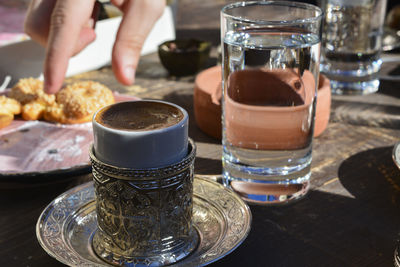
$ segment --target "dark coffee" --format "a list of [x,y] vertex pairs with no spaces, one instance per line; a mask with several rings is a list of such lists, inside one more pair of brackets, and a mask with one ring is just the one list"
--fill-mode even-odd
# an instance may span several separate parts
[[115,104],[105,108],[96,115],[95,120],[100,124],[110,128],[122,130],[141,131],[145,131],[166,128],[179,123],[184,117],[183,112],[174,106],[159,102],[143,101],[134,101],[130,102],[124,102]]

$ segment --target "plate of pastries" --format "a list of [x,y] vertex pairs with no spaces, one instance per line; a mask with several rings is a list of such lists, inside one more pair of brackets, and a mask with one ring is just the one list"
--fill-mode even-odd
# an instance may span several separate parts
[[88,151],[93,139],[91,120],[95,112],[102,107],[121,101],[137,100],[137,98],[116,93],[103,84],[93,81],[82,81],[66,85],[55,94],[46,94],[43,89],[43,81],[32,78],[25,78],[20,80],[13,87],[0,94],[0,177],[31,176],[50,174],[60,174],[73,171],[83,171],[88,172],[90,168]]

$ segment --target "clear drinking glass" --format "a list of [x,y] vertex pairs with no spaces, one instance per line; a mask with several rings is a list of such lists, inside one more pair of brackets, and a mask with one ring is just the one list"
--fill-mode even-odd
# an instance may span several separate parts
[[321,60],[321,70],[330,80],[333,94],[369,94],[377,91],[379,87],[379,81],[378,74],[382,63],[381,59],[382,37],[387,0],[320,0],[320,2],[325,14],[325,19],[323,25]]
[[230,187],[249,202],[265,204],[276,203],[286,203],[305,195],[309,187],[315,109],[319,70],[321,22],[322,14],[320,8],[309,4],[281,1],[248,1],[226,5],[221,12],[221,41],[223,45],[223,113],[222,117],[223,129],[223,178],[225,186]]

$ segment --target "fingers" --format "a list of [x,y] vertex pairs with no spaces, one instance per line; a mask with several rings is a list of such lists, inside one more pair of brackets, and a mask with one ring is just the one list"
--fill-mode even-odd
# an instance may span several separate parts
[[[95,39],[95,33],[91,26],[95,23],[91,16],[95,0],[32,0],[28,12],[25,23],[25,30],[32,38],[43,45],[47,45],[46,57],[44,67],[45,86],[45,91],[49,93],[55,93],[61,87],[68,65],[69,58],[80,51]],[[113,71],[120,82],[128,85],[133,83],[136,69],[140,56],[141,49],[146,38],[154,24],[161,15],[166,4],[164,0],[112,0],[124,13],[114,46],[112,56]]]
[[49,23],[52,11],[57,0],[32,0],[27,11],[24,23],[24,31],[35,41],[39,43],[44,46],[46,46],[49,29]]
[[88,23],[90,20],[94,5],[94,0],[60,0],[55,3],[53,11],[51,15],[45,62],[44,67],[44,77],[45,79],[44,88],[47,93],[54,93],[58,91],[62,84],[64,79],[70,57],[85,47],[95,39],[95,34],[93,29],[89,27]]
[[134,81],[135,73],[139,60],[142,47],[147,36],[155,23],[162,14],[166,4],[164,0],[112,0],[113,4],[119,7],[124,13],[112,52],[112,67],[115,75],[118,80],[125,85],[131,85]]

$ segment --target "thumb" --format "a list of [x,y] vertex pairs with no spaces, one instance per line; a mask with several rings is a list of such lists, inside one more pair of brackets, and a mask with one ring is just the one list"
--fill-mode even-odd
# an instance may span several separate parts
[[118,31],[112,54],[112,66],[115,76],[122,84],[129,85],[133,83],[135,78],[135,72],[139,61],[141,50],[147,36],[155,23],[162,14],[165,6],[165,1],[157,0],[158,1],[140,0],[131,1],[125,0],[122,6],[124,14],[120,27]]

